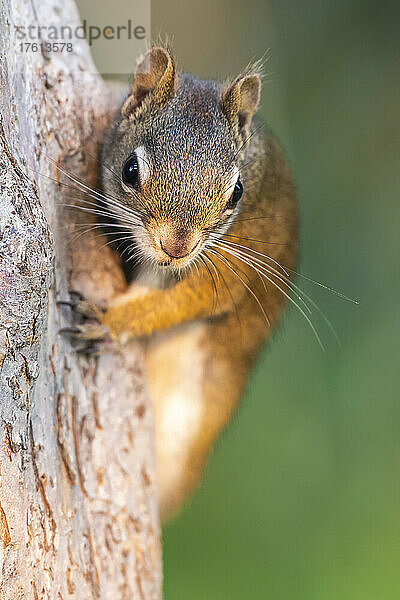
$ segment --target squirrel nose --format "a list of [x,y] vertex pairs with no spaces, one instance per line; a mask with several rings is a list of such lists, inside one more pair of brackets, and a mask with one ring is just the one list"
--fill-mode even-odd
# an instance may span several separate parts
[[168,237],[164,239],[160,239],[160,244],[162,249],[169,257],[174,258],[183,258],[191,253],[199,244],[200,240],[193,242],[193,240],[184,239]]

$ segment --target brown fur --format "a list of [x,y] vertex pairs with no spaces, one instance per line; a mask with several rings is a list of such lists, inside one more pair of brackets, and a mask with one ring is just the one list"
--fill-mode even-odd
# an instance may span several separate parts
[[[252,120],[259,99],[260,77],[250,69],[225,88],[214,82],[204,82],[187,75],[175,75],[175,61],[167,49],[151,49],[137,69],[131,94],[123,105],[122,114],[109,134],[103,150],[103,184],[105,192],[142,216],[144,227],[133,235],[142,255],[150,252],[154,262],[167,261],[169,268],[154,266],[155,273],[163,273],[146,293],[138,294],[134,283],[127,294],[115,299],[101,319],[113,337],[121,340],[138,336],[148,338],[148,361],[150,389],[154,394],[156,421],[159,425],[157,449],[161,486],[161,507],[164,515],[175,511],[196,484],[214,440],[229,421],[236,408],[251,367],[259,350],[278,321],[285,302],[285,296],[242,261],[222,251],[242,280],[236,276],[222,259],[209,255],[221,274],[213,282],[205,264],[194,269],[190,250],[196,240],[206,244],[209,233],[267,254],[285,267],[294,268],[297,249],[297,205],[295,189],[285,160],[273,136]],[[193,435],[189,442],[182,431],[185,446],[178,458],[179,446],[169,439],[163,395],[173,398],[180,381],[189,410],[192,400],[197,403],[194,412],[188,412],[188,419],[198,419],[198,426],[190,425]],[[138,146],[145,146],[150,172],[139,191],[129,193],[109,171],[120,173],[125,160]],[[244,189],[243,197],[233,210],[225,210],[227,193],[233,166],[239,170]],[[161,238],[174,251],[189,252],[189,256],[176,259],[166,257],[159,242]],[[185,414],[185,407],[175,397],[177,416]],[[168,485],[168,471],[175,473],[172,484]],[[196,370],[191,388],[190,369]],[[182,469],[176,470],[177,459],[182,460]],[[204,245],[199,254],[208,252]],[[264,240],[265,245],[251,240]]]

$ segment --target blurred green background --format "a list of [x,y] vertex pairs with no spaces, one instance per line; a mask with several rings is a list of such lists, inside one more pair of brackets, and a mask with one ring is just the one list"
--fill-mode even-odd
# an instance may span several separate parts
[[341,340],[340,348],[320,320],[317,325],[327,349],[322,352],[301,316],[291,309],[270,347],[263,353],[235,421],[218,443],[200,489],[183,513],[164,528],[165,600],[291,599],[302,600],[398,600],[400,596],[400,403],[399,364],[400,218],[399,43],[400,3],[363,1],[227,0],[152,0],[152,36],[169,34],[181,67],[204,77],[235,76],[249,61],[270,51],[261,112],[286,148],[298,186],[301,210],[301,272],[361,301],[357,307],[299,279],[298,283],[309,293],[331,320]]

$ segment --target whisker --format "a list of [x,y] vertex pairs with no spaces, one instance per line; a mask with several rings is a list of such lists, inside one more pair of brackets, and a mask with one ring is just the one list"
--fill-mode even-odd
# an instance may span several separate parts
[[135,213],[134,209],[129,209],[120,202],[115,198],[108,196],[106,196],[97,190],[80,181],[80,180],[72,175],[62,168],[58,166],[54,160],[49,157],[47,157],[55,166],[55,167],[69,179],[76,183],[80,189],[85,191],[86,194],[99,201],[104,202],[108,205],[112,206],[120,210],[125,214]]
[[261,216],[249,217],[241,219],[235,219],[235,223],[239,223],[251,221],[255,220],[270,219],[276,219],[280,218],[286,220],[288,218],[281,215],[259,215]]
[[209,274],[212,285],[213,291],[213,298],[212,315],[215,312],[218,299],[218,293],[216,284],[212,272],[209,267],[205,259],[205,256],[200,255],[199,257],[204,266]]
[[[110,232],[105,230],[103,226],[98,225],[88,228],[81,224],[79,226],[81,230],[80,230],[78,234],[73,237],[72,242],[73,244],[84,235],[88,235],[87,234],[100,229],[100,233],[97,235],[95,235],[93,239],[96,239],[100,237],[108,237],[117,235],[122,234],[130,234],[130,237],[132,237],[132,231],[128,228],[124,229]],[[114,227],[118,227],[116,224]]]
[[[127,217],[134,218],[132,217],[140,218],[139,213],[124,205],[119,203],[117,204],[111,201],[108,202],[92,194],[82,190],[78,190],[94,200],[96,202],[91,202],[85,198],[70,196],[68,198],[77,200],[81,204],[73,205],[78,206],[83,203],[89,205],[94,206],[100,209],[105,210],[113,210],[114,216],[115,214],[126,215]],[[64,203],[59,203],[62,205]]]
[[[109,203],[101,199],[99,199],[95,196],[86,192],[79,190],[79,191],[95,201],[94,203],[86,198],[74,196],[67,197],[72,200],[76,200],[79,204],[75,204],[72,206],[79,206],[82,204],[92,206],[102,210],[107,210],[112,211],[115,217],[116,214],[123,215],[131,219],[135,218],[141,220],[141,213],[132,209],[131,207],[124,206],[123,204],[119,205],[114,205],[113,203]],[[59,204],[63,205],[66,203],[61,203]]]
[[[295,306],[306,320],[313,332],[320,346],[324,352],[325,348],[317,331],[309,316],[305,313],[303,309],[286,291],[267,275],[263,269],[260,270],[261,274],[277,289]],[[227,252],[235,256],[240,260],[252,268],[257,272],[257,267],[252,264],[238,254],[230,249],[222,248]],[[273,276],[274,274],[270,272],[269,275]],[[276,278],[278,276],[275,274]]]
[[[47,155],[48,160],[54,164],[55,168],[66,176],[70,180],[77,184],[78,186],[95,194],[100,198],[102,198],[108,202],[111,199],[97,190],[90,186],[82,182],[76,177],[72,175],[66,170],[59,166],[55,160],[48,156]],[[118,202],[118,200],[113,198],[112,200]]]
[[[353,303],[358,305],[360,303],[356,300],[352,299],[344,294],[322,283],[312,279],[309,277],[295,270],[288,267],[285,267],[271,257],[263,254],[251,248],[232,242],[228,240],[222,240],[226,243],[245,249],[244,250],[250,251],[269,260],[273,262],[283,270],[288,277],[289,275],[288,271],[318,286],[323,288],[341,298],[345,300]],[[258,241],[256,240],[248,240],[251,241]]]
[[271,261],[272,262],[281,269],[282,269],[284,273],[288,276],[289,276],[288,272],[285,269],[280,263],[271,257],[267,255],[246,246],[233,242],[226,240],[221,240],[221,243],[222,242],[230,247],[239,248],[243,249],[246,251],[250,251],[257,255],[257,256],[261,256],[266,259]]
[[345,300],[354,304],[359,305],[359,301],[351,298],[340,292],[322,283],[312,279],[302,273],[296,271],[292,269],[288,268],[289,271],[315,285],[323,288],[344,300]]
[[[105,222],[101,222],[103,223],[96,223],[88,228],[87,231],[89,231],[93,229],[101,229],[116,228],[120,227],[129,231],[131,230],[131,226],[113,222],[114,223]],[[74,227],[77,228],[84,228],[88,226],[88,222],[84,223],[73,222]]]
[[204,251],[204,256],[210,263],[216,276],[218,282],[220,279],[220,278],[218,270],[217,270],[215,265],[213,261],[207,256],[205,252]]
[[240,318],[240,314],[232,293],[229,287],[223,274],[218,268],[213,261],[207,254],[205,250],[204,254],[208,259],[214,267],[217,273],[219,278],[221,278],[224,285],[231,299],[233,308],[234,308],[235,314],[237,319],[239,323],[240,328],[242,328],[242,323]]
[[109,217],[113,219],[121,219],[133,226],[143,226],[143,221],[139,218],[135,219],[134,216],[128,213],[124,214],[125,213],[114,211],[110,211],[105,208],[100,207],[98,208],[93,208],[89,205],[97,206],[96,204],[86,201],[87,206],[82,206],[78,204],[68,204],[64,203],[63,206],[67,208],[70,208],[93,214],[101,216]]
[[[291,281],[288,276],[283,274],[270,265],[268,265],[262,261],[240,250],[232,250],[238,258],[243,257],[247,259],[246,263],[250,266],[255,269],[254,265],[252,263],[253,260],[259,268],[264,270],[272,276],[274,276],[282,282],[288,289],[294,293],[298,299],[303,305],[306,310],[311,314],[312,311],[304,300],[299,294],[300,293],[307,295]],[[220,247],[224,249],[229,252],[229,249],[221,245]]]
[[221,254],[218,250],[209,249],[209,252],[215,256],[221,261],[229,268],[231,272],[235,274],[256,301],[269,327],[271,326],[271,322],[264,309],[258,297],[231,266],[232,262]]
[[[115,219],[116,214],[108,211],[106,211],[92,208],[76,205],[66,204],[64,206],[82,211],[88,213],[100,216],[110,217],[114,217]],[[133,226],[138,226],[141,224],[137,221],[133,221],[129,220],[130,225]]]
[[118,239],[111,239],[100,247],[99,250],[100,250],[108,246],[113,244],[117,244],[117,246],[120,246],[120,242],[127,240],[131,240],[132,238],[132,236],[130,235],[126,236],[125,234],[125,236],[117,238]]
[[198,256],[194,256],[193,259],[193,260],[189,267],[190,268],[194,267],[196,270],[196,274],[199,278],[200,276],[200,270],[198,264],[198,262],[201,262]]
[[287,244],[285,243],[267,241],[263,240],[259,240],[251,238],[243,237],[231,234],[225,233],[223,236],[242,240],[264,244],[272,245],[287,246]]
[[[305,308],[311,313],[311,310],[302,298],[303,295],[307,300],[320,315],[340,346],[341,342],[340,339],[334,327],[328,318],[322,310],[310,296],[290,279],[288,275],[286,276],[281,275],[277,270],[270,266],[242,251],[244,255],[248,257],[250,260],[254,260],[261,266],[266,269],[271,276],[275,276],[288,286],[291,290],[302,303]],[[279,262],[278,265],[283,268]]]

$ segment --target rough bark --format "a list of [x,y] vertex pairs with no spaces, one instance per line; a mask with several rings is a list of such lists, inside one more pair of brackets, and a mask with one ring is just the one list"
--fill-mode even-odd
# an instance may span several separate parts
[[57,331],[71,324],[71,312],[57,305],[57,300],[68,298],[69,287],[80,290],[93,301],[103,301],[126,286],[116,257],[94,230],[76,239],[77,221],[84,221],[79,211],[66,211],[61,204],[77,201],[78,191],[56,182],[58,176],[52,160],[67,162],[67,168],[83,180],[94,182],[96,145],[112,108],[112,98],[101,78],[95,74],[85,42],[75,42],[72,54],[52,54],[49,60],[39,52],[29,54],[19,51],[13,26],[19,14],[27,24],[73,23],[78,17],[73,2],[63,0],[2,0],[0,14],[0,352],[0,600],[156,599],[160,597],[160,552],[157,497],[154,481],[153,422],[143,378],[141,348],[135,344],[96,358],[79,357]]

